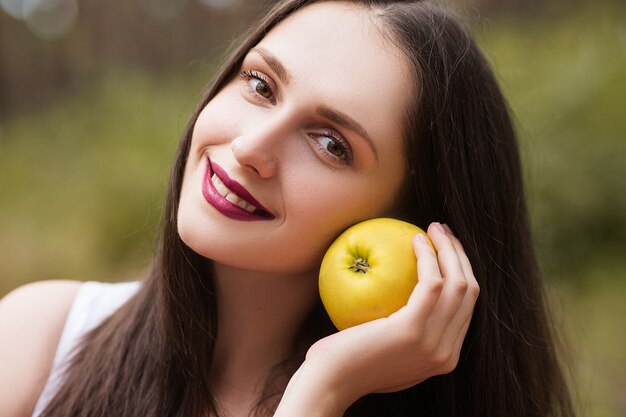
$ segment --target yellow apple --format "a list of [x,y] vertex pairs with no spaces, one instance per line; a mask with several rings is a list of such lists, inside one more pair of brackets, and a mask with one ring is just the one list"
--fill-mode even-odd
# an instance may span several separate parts
[[334,325],[340,330],[379,318],[387,317],[405,305],[418,280],[416,259],[412,245],[412,238],[418,233],[425,233],[422,229],[409,223],[389,218],[378,218],[359,223],[346,230],[331,244],[324,257],[320,268],[319,279],[319,288],[321,299]]

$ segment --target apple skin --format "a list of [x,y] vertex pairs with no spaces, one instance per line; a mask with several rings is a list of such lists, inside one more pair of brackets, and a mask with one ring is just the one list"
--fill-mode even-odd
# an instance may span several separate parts
[[335,326],[341,330],[376,319],[386,317],[405,306],[418,280],[417,271],[417,262],[412,245],[412,239],[418,233],[425,233],[422,229],[409,223],[389,218],[377,218],[358,223],[345,231],[331,244],[322,261],[319,274],[319,286],[320,296],[326,310]]

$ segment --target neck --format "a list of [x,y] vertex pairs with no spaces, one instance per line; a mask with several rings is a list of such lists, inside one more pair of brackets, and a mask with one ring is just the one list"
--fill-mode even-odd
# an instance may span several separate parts
[[294,275],[265,274],[252,271],[237,269],[215,263],[215,285],[218,304],[218,337],[211,375],[215,394],[223,407],[230,408],[229,405],[250,405],[257,400],[269,373],[273,367],[289,357],[297,334],[303,322],[318,298],[317,281],[317,273],[313,272]]

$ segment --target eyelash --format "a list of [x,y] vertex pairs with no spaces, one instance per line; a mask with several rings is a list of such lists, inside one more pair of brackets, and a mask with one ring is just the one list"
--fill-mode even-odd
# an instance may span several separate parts
[[[244,80],[246,88],[251,95],[257,100],[261,102],[266,102],[268,101],[272,104],[276,104],[276,102],[270,83],[269,79],[264,75],[256,71],[248,70],[243,70],[241,73],[241,78]],[[251,80],[255,80],[263,83],[272,94],[271,100],[259,94],[250,84]]]
[[[351,148],[348,142],[341,136],[336,133],[329,130],[325,130],[319,133],[313,133],[309,135],[313,140],[315,145],[323,154],[327,158],[332,161],[348,165],[353,161],[353,156]],[[247,91],[258,101],[264,103],[268,101],[272,104],[276,103],[269,79],[264,75],[256,71],[250,70],[241,70],[241,78],[244,80]],[[340,146],[344,153],[344,156],[338,156],[331,153],[318,139],[321,138],[329,138],[335,144]],[[264,97],[257,92],[249,83],[253,80],[262,82],[272,94],[272,99]]]
[[[351,148],[348,142],[342,137],[331,131],[324,131],[319,134],[310,134],[310,136],[314,141],[315,146],[328,158],[332,161],[337,161],[343,164],[347,165],[351,164],[353,160],[353,156]],[[333,143],[340,146],[344,152],[344,156],[338,156],[331,153],[318,139],[321,138],[330,138]]]

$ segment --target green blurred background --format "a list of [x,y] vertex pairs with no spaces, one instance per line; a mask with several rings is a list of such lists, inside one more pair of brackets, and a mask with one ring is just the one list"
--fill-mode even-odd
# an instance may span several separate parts
[[[238,0],[129,0],[122,2],[95,0],[0,0],[0,296],[27,282],[46,279],[124,280],[142,277],[151,261],[169,167],[178,140],[198,97],[230,44],[270,2]],[[494,67],[514,111],[520,137],[535,238],[556,316],[571,352],[576,401],[582,416],[615,417],[626,415],[626,195],[626,1],[467,0],[450,2],[465,18]]]

